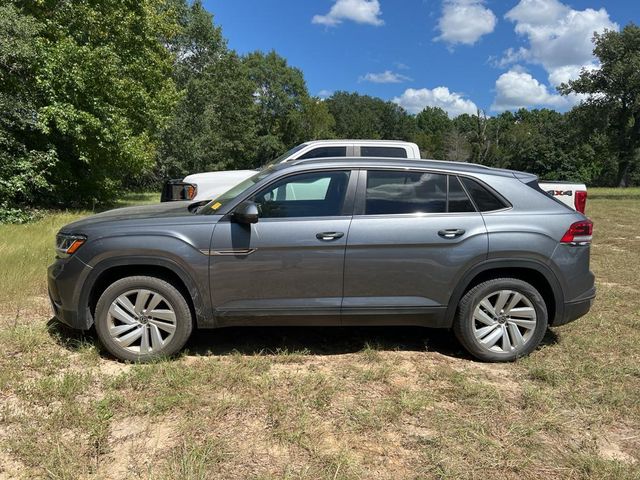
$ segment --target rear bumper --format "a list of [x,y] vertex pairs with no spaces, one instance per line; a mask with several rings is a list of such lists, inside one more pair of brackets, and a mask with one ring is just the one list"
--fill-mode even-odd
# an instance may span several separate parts
[[552,326],[558,326],[566,324],[578,319],[588,313],[595,299],[596,293],[596,289],[595,286],[578,299],[564,304],[564,311],[561,318],[556,318]]

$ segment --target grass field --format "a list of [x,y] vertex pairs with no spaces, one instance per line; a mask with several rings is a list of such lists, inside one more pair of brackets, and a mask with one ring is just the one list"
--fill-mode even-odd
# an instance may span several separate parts
[[[589,316],[548,333],[543,346],[528,358],[506,365],[483,364],[470,360],[447,332],[410,328],[321,328],[235,329],[199,333],[179,359],[138,366],[116,362],[99,352],[93,337],[74,334],[52,323],[46,296],[45,271],[53,256],[53,236],[60,226],[88,212],[56,212],[31,225],[0,225],[0,478],[84,478],[285,479],[515,478],[519,479],[578,478],[640,479],[640,189],[618,190],[592,189],[587,213],[596,223],[591,265],[597,277],[598,298]],[[155,198],[145,196],[126,201],[145,202]]]

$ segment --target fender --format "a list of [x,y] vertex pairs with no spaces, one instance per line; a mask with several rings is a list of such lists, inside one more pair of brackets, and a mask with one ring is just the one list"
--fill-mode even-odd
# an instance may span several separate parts
[[111,257],[103,260],[93,267],[82,284],[79,294],[79,312],[85,312],[84,316],[80,313],[80,322],[85,324],[87,329],[91,327],[93,323],[93,318],[89,309],[89,296],[98,278],[107,270],[114,267],[125,266],[146,265],[166,268],[179,277],[186,287],[190,294],[192,299],[196,317],[195,319],[198,326],[206,326],[210,324],[211,320],[210,316],[211,308],[208,301],[209,296],[203,294],[194,279],[178,264],[172,260],[163,257],[142,255],[128,256],[124,257]]
[[[445,315],[445,319],[448,326],[453,324],[455,314],[459,303],[465,291],[473,279],[480,274],[487,271],[504,268],[524,268],[533,270],[543,275],[551,287],[555,301],[555,318],[564,318],[564,295],[559,281],[557,277],[549,266],[536,260],[520,259],[490,259],[479,263],[463,274],[452,293],[447,310]],[[549,325],[553,324],[554,318],[549,318]]]

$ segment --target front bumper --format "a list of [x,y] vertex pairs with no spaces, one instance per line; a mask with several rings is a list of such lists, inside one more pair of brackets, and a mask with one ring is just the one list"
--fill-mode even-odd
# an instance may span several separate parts
[[587,314],[594,302],[596,294],[596,288],[594,286],[578,299],[564,304],[564,312],[562,318],[556,318],[552,326],[560,326],[571,322]]
[[91,314],[87,315],[87,308],[82,308],[79,304],[80,290],[87,272],[92,269],[77,258],[73,256],[67,259],[57,259],[53,264],[48,267],[47,275],[48,287],[48,292],[54,316],[60,321],[73,328],[85,330],[89,329],[91,325]]

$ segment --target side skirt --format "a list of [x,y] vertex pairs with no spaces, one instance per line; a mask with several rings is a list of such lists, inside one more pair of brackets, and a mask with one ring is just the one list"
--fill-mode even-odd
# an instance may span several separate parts
[[447,321],[446,307],[395,307],[359,308],[339,309],[313,310],[234,310],[216,311],[214,323],[214,328],[233,326],[385,326],[421,326],[435,328],[449,328],[451,323]]

